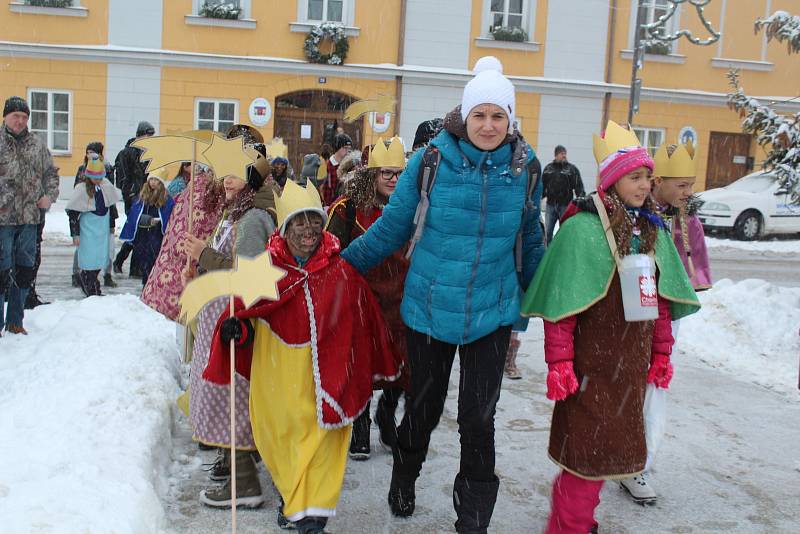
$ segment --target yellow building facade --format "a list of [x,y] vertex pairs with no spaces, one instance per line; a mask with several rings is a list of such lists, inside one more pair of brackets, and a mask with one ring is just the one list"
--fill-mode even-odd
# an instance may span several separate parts
[[[580,168],[588,189],[593,189],[596,167],[591,154],[591,134],[599,132],[607,118],[626,122],[636,0],[441,0],[433,3],[423,0],[227,0],[240,10],[232,20],[208,16],[219,0],[74,0],[70,7],[33,7],[20,0],[0,5],[0,87],[3,97],[20,94],[32,103],[31,129],[46,138],[62,175],[71,175],[82,162],[86,144],[97,139],[107,144],[106,157],[112,160],[144,119],[152,123],[160,134],[206,127],[222,131],[234,123],[252,123],[267,139],[280,134],[289,145],[293,166],[300,167],[302,154],[316,150],[341,126],[362,146],[382,136],[401,133],[409,148],[418,122],[441,116],[460,102],[461,91],[477,58],[495,54],[517,88],[517,113],[520,129],[546,164],[558,143],[567,146],[570,160]],[[696,46],[683,39],[644,58],[641,108],[632,125],[650,146],[688,136],[697,141],[699,188],[734,180],[763,157],[763,152],[740,129],[740,118],[726,107],[727,69],[739,67],[745,91],[790,112],[800,108],[794,98],[800,79],[800,63],[780,46],[753,32],[753,21],[776,10],[796,8],[790,0],[712,0],[704,13],[723,38],[709,46]],[[309,64],[302,48],[309,30],[327,19],[343,27],[350,47],[343,65]],[[394,114],[369,114],[352,123],[343,122],[343,109],[354,100],[390,97],[397,102]],[[684,4],[670,23],[670,29],[687,29],[700,38],[708,35],[694,9]],[[668,0],[641,0],[650,21],[668,7]],[[518,41],[502,40],[499,31],[516,28],[523,35]]]

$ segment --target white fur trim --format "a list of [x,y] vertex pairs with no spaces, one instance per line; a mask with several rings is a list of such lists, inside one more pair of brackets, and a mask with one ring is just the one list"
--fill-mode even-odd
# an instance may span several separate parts
[[323,219],[323,228],[325,227],[327,220],[327,213],[323,209],[319,208],[302,208],[292,212],[287,215],[285,220],[280,228],[280,236],[283,237],[285,236],[285,231],[287,223],[295,216],[301,213],[306,212],[312,212],[317,213],[321,215]]
[[335,509],[319,508],[315,508],[311,507],[313,508],[308,508],[296,513],[286,517],[290,522],[295,522],[306,517],[333,517],[337,514]]

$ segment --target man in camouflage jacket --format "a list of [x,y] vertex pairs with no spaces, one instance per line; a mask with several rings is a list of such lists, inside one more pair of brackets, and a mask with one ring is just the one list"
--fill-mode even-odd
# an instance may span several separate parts
[[[22,324],[24,312],[23,305],[34,278],[37,227],[42,217],[42,210],[46,210],[58,197],[59,177],[47,145],[27,129],[30,110],[26,101],[19,97],[11,97],[5,103],[3,114],[3,126],[0,132],[0,324],[8,332],[27,334]],[[8,312],[4,317],[4,301],[7,290],[9,295]]]

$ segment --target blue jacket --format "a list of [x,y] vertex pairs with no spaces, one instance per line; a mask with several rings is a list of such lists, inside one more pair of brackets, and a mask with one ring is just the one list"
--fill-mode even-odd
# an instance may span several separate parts
[[[133,242],[137,233],[139,221],[144,211],[144,203],[138,198],[132,206],[127,216],[126,222],[120,234],[120,240]],[[166,204],[159,209],[160,219],[160,224],[162,235],[165,234],[170,215],[175,204],[174,200],[167,195]]]
[[[527,171],[514,176],[509,169],[512,157],[511,145],[505,144],[491,152],[485,152],[443,130],[432,141],[442,154],[422,236],[414,251],[405,283],[401,312],[405,324],[412,329],[451,344],[466,344],[485,336],[502,326],[511,325],[519,319],[521,290],[515,269],[514,248],[516,235],[521,223],[527,185]],[[412,156],[380,218],[341,254],[362,274],[410,240],[413,230],[413,218],[420,198],[417,177],[424,150],[419,150]],[[535,208],[528,212],[523,235],[523,283],[526,288],[534,274],[543,253],[542,237],[539,223],[542,186],[540,178],[532,195]],[[528,162],[535,158],[533,150],[528,147]]]

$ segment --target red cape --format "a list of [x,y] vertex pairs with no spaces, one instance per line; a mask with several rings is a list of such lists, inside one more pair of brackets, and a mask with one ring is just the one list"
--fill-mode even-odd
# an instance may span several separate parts
[[[276,233],[270,240],[269,247],[273,264],[287,271],[287,275],[278,283],[280,298],[276,301],[262,300],[247,310],[237,298],[235,317],[242,319],[261,319],[268,323],[272,331],[286,344],[299,345],[310,343],[314,367],[319,425],[326,429],[347,425],[362,412],[371,396],[373,383],[397,380],[402,365],[394,360],[382,313],[367,283],[356,270],[340,257],[338,239],[325,231],[320,246],[303,268],[298,267],[283,238]],[[209,363],[203,374],[205,379],[218,384],[229,384],[229,346],[220,340],[220,324],[230,314],[226,311],[218,322],[212,341]],[[236,350],[236,371],[249,380],[253,344]]]

